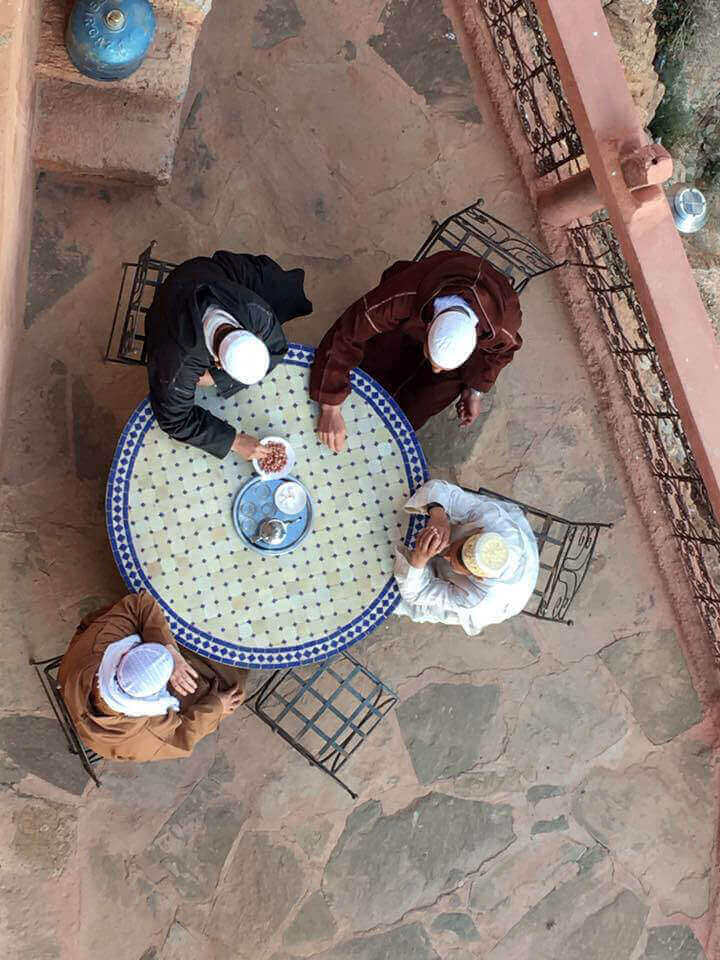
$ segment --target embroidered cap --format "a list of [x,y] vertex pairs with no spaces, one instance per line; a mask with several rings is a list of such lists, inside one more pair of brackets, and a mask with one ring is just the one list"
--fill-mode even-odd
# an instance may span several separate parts
[[490,532],[471,535],[464,543],[462,549],[462,563],[473,576],[480,578],[501,578],[507,568],[510,560],[510,550],[504,537],[497,533]]

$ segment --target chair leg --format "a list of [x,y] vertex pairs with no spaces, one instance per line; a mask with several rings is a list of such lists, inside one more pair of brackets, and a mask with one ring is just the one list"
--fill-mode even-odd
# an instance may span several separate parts
[[60,665],[61,656],[38,661],[31,658],[30,663],[34,668],[46,697],[65,738],[69,752],[78,757],[82,766],[98,788],[101,786],[101,781],[93,769],[93,763],[102,758],[95,755],[95,759],[91,758],[76,731],[72,720],[59,692],[54,689],[50,671]]
[[65,737],[68,747],[69,752],[77,755],[78,751],[76,750],[69,734],[58,706],[50,686],[50,681],[45,672],[40,670],[39,667],[54,663],[57,658],[51,658],[47,660],[39,661],[32,660],[29,662],[33,665],[46,697],[49,703],[57,721]]

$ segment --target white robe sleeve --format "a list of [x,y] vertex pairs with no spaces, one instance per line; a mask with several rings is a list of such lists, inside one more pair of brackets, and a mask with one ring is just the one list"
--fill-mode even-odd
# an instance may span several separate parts
[[436,610],[454,610],[475,608],[487,597],[487,590],[478,582],[467,580],[467,588],[435,576],[432,567],[432,561],[423,568],[415,568],[401,550],[397,550],[394,573],[401,596],[406,603]]
[[481,525],[485,511],[484,502],[477,494],[468,492],[455,485],[439,480],[430,480],[417,490],[415,494],[405,503],[405,511],[412,513],[426,513],[428,503],[435,502],[442,506],[452,524],[463,524],[476,522]]

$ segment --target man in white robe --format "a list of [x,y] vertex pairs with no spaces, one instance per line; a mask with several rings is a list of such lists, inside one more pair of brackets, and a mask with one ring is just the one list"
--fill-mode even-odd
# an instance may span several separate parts
[[468,635],[477,635],[487,625],[499,623],[521,612],[535,588],[539,570],[539,561],[536,541],[527,519],[517,506],[481,494],[471,493],[443,481],[431,480],[420,488],[404,507],[407,512],[429,515],[428,525],[418,536],[415,548],[410,552],[402,544],[397,549],[394,573],[402,598],[395,612],[417,621],[461,625]]

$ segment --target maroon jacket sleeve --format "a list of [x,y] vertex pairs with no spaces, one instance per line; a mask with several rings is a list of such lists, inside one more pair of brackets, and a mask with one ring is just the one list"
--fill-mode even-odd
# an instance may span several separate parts
[[497,351],[484,353],[478,350],[474,354],[470,364],[466,364],[467,369],[463,372],[465,385],[481,392],[488,392],[495,382],[501,370],[512,361],[515,353],[522,345],[522,338],[519,334],[515,334],[515,343]]
[[379,334],[390,331],[409,316],[415,291],[404,291],[386,271],[378,286],[351,305],[326,333],[317,349],[310,376],[310,398],[322,404],[338,405],[342,403],[350,392],[350,370],[362,362],[366,343]]
[[514,291],[504,291],[505,295],[502,311],[495,319],[494,325],[497,331],[496,338],[491,349],[483,350],[482,340],[479,341],[473,354],[463,367],[462,372],[464,384],[482,392],[488,392],[495,382],[500,372],[512,359],[523,343],[519,330],[522,319],[519,299]]

